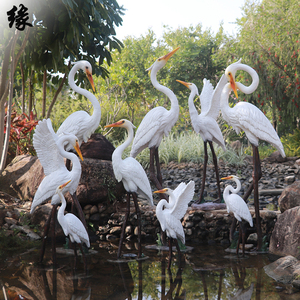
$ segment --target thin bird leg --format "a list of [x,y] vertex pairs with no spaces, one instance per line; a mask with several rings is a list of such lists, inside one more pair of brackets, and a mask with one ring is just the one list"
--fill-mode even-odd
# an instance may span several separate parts
[[208,141],[212,154],[212,155],[215,169],[217,185],[218,190],[218,194],[219,202],[223,201],[222,200],[222,196],[220,186],[220,181],[218,167],[217,157],[216,156],[212,142],[213,141]]
[[203,199],[203,195],[205,186],[206,174],[206,169],[208,158],[207,147],[207,143],[205,140],[204,145],[204,156],[203,171],[202,182],[201,186],[200,195],[198,201],[195,203],[201,203],[201,202]]
[[[77,211],[79,215],[79,217],[81,221],[85,227],[86,231],[87,230],[87,226],[84,213],[83,212],[82,208],[79,202],[77,197],[76,192],[72,195],[71,194],[72,200],[72,201],[75,205],[77,209]],[[72,206],[73,208],[73,203]]]
[[124,238],[126,226],[129,217],[130,211],[130,193],[127,193],[127,208],[124,221],[123,222],[122,230],[120,238],[118,251],[117,256],[117,258],[120,258],[121,256],[121,252]]
[[258,182],[262,175],[260,161],[258,148],[259,147],[252,145],[253,149],[253,164],[254,168],[253,175],[254,197],[255,213],[256,217],[256,221],[257,241],[257,249],[260,250],[262,246],[262,238],[261,223],[259,209],[259,201],[258,186]]
[[178,242],[178,240],[176,239],[174,240],[175,244],[178,254],[179,266],[181,265],[181,252]]
[[[158,190],[162,189],[162,185],[161,184],[157,178],[155,174],[154,165],[155,153],[155,149],[157,148],[153,147],[151,148],[150,149],[150,157],[149,172],[149,176],[151,181],[155,186]],[[166,199],[166,195],[162,194],[159,194],[160,198],[162,199],[162,198]]]
[[71,247],[73,248],[74,252],[74,269],[76,269],[77,263],[77,247],[75,241],[74,243],[70,241],[70,242],[72,246]]
[[136,193],[132,193],[134,203],[137,216],[138,226],[138,258],[141,258],[142,253],[141,246],[141,214],[137,200],[137,195]]
[[54,205],[49,215],[46,223],[44,227],[43,243],[42,244],[40,255],[40,264],[43,260],[43,259],[45,251],[46,243],[48,236],[50,226],[52,215],[55,211],[57,207],[57,205]]
[[161,170],[160,166],[159,157],[158,147],[156,147],[154,153],[155,160],[156,164],[156,167],[157,179],[161,186],[162,186],[163,181],[162,178]]
[[241,222],[239,220],[239,234],[237,242],[236,253],[238,256],[239,254],[239,247],[242,235],[242,230],[241,226],[242,226]]
[[84,269],[86,273],[87,271],[87,266],[86,257],[84,253],[83,248],[81,243],[79,243],[79,245],[82,255],[84,265]]
[[169,241],[169,260],[167,269],[170,269],[172,257],[172,239],[170,236],[168,243]]
[[246,224],[242,222],[241,221],[240,225],[242,229],[242,243],[243,251],[242,249],[243,254],[243,258],[245,254],[245,245],[246,239],[245,241],[246,233]]
[[51,215],[51,220],[52,234],[52,252],[53,264],[56,265],[56,242],[55,229],[57,213],[57,205],[54,205],[51,212],[52,216]]

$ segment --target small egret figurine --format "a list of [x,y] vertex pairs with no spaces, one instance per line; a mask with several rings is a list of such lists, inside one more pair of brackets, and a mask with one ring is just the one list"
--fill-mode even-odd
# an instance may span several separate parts
[[169,262],[168,269],[170,266],[172,255],[172,240],[174,240],[179,256],[181,251],[180,250],[177,239],[179,239],[185,245],[185,236],[181,220],[184,216],[187,210],[189,202],[193,199],[194,193],[195,185],[194,181],[190,181],[188,184],[182,183],[174,190],[167,188],[155,191],[154,193],[164,193],[169,195],[169,203],[165,199],[161,199],[158,203],[156,209],[156,214],[157,218],[160,223],[162,231],[166,233],[169,239]]
[[218,192],[218,199],[220,203],[222,199],[217,159],[213,145],[213,141],[225,151],[226,149],[222,133],[216,120],[219,115],[220,109],[220,98],[223,88],[227,82],[226,78],[223,74],[215,89],[208,79],[203,79],[203,87],[200,95],[201,109],[201,114],[198,115],[197,109],[194,104],[194,97],[199,95],[197,85],[178,80],[177,81],[191,90],[191,92],[188,100],[189,110],[192,125],[196,133],[199,133],[204,142],[204,156],[203,171],[202,182],[199,199],[196,203],[200,203],[203,199],[203,195],[205,186],[206,174],[206,170],[208,158],[207,147],[207,143],[209,144],[211,151],[215,169]]
[[134,203],[138,221],[138,258],[141,258],[141,216],[139,206],[137,200],[137,194],[142,194],[147,200],[148,198],[150,204],[153,205],[153,200],[151,187],[145,171],[138,161],[132,157],[128,157],[123,160],[122,155],[123,151],[129,146],[133,139],[134,135],[133,128],[135,128],[133,124],[127,120],[123,119],[115,123],[105,126],[105,128],[114,127],[121,127],[126,129],[128,134],[127,138],[124,143],[115,149],[112,155],[112,163],[114,174],[118,182],[122,181],[124,187],[127,192],[127,209],[125,217],[123,224],[122,230],[117,257],[120,258],[125,231],[126,226],[128,219],[130,211],[130,196],[132,196]]
[[[150,78],[153,85],[157,90],[165,94],[171,100],[171,108],[168,110],[161,106],[154,108],[147,113],[140,124],[136,132],[131,149],[130,156],[135,157],[144,149],[148,147],[150,150],[150,161],[149,172],[150,180],[153,182],[157,189],[162,189],[162,177],[160,168],[158,148],[164,136],[167,136],[176,122],[179,116],[179,107],[177,98],[173,92],[168,88],[158,83],[156,77],[159,70],[163,68],[172,55],[179,49],[179,47],[156,60],[151,67],[146,70],[150,72]],[[156,176],[154,169],[154,159],[156,163]]]
[[[255,70],[249,66],[241,63],[241,59],[239,61],[228,66],[225,71],[225,75],[228,81],[228,82],[223,89],[221,97],[220,104],[222,115],[225,121],[238,133],[243,130],[252,146],[253,150],[253,164],[254,168],[253,173],[253,181],[249,189],[244,196],[244,200],[246,200],[254,188],[254,200],[256,219],[256,227],[258,238],[258,243],[257,247],[259,250],[262,246],[262,236],[259,210],[258,187],[258,182],[262,175],[258,147],[259,140],[263,140],[266,141],[275,147],[284,158],[285,156],[284,149],[279,137],[269,120],[260,109],[250,103],[241,101],[231,108],[228,103],[229,95],[232,89],[236,97],[238,98],[237,89],[246,94],[254,93],[259,83],[259,77]],[[242,70],[248,73],[252,78],[252,83],[248,87],[239,82],[234,81],[237,70]]]
[[234,186],[229,185],[224,189],[223,196],[227,209],[228,213],[232,212],[239,223],[239,236],[236,251],[238,255],[240,241],[242,238],[242,245],[243,257],[245,252],[245,243],[246,229],[243,223],[243,219],[244,220],[249,223],[250,226],[253,227],[253,220],[251,214],[247,205],[245,201],[237,194],[241,188],[241,184],[237,176],[233,175],[226,177],[220,179],[222,180],[234,180],[237,185],[236,189],[232,187]]
[[[70,213],[64,214],[66,206],[66,201],[63,193],[64,188],[72,181],[70,180],[65,183],[57,187],[56,193],[59,197],[61,201],[61,205],[58,211],[57,217],[58,221],[62,228],[66,236],[69,236],[71,243],[77,243],[79,246],[83,256],[85,266],[86,268],[86,262],[84,252],[82,246],[84,243],[89,249],[90,243],[89,236],[85,227],[79,218],[77,218],[74,214]],[[74,247],[75,258],[76,260],[77,255],[76,251],[76,247]]]

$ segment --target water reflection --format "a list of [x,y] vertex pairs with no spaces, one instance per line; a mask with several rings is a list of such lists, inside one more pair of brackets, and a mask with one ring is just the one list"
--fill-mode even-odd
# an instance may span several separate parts
[[2,285],[1,299],[36,299],[40,300],[49,299],[108,299],[113,300],[132,299],[136,300],[151,299],[240,299],[284,299],[284,290],[277,291],[277,284],[264,273],[263,266],[270,263],[267,255],[247,256],[242,259],[226,253],[222,247],[206,247],[195,247],[193,251],[182,255],[185,259],[180,264],[175,254],[170,270],[167,269],[168,261],[168,251],[162,252],[144,249],[148,259],[139,261],[133,259],[125,263],[119,263],[115,261],[117,248],[112,248],[111,253],[106,249],[97,248],[97,253],[88,255],[88,274],[84,272],[83,264],[78,264],[78,270],[73,269],[73,255],[59,253],[57,258],[58,268],[52,268],[51,249],[46,254],[43,265],[35,264],[39,257],[38,249],[26,254],[7,258],[0,266],[0,277]]

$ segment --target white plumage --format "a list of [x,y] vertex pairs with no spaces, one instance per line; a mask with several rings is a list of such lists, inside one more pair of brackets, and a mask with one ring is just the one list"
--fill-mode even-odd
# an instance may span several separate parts
[[[266,141],[278,149],[283,157],[285,157],[284,149],[279,137],[271,123],[261,110],[252,104],[245,102],[238,102],[233,108],[229,108],[228,101],[230,91],[233,90],[237,98],[237,89],[244,93],[249,94],[255,91],[259,83],[259,78],[257,72],[249,66],[241,63],[241,59],[239,61],[228,66],[225,71],[225,75],[229,82],[223,89],[221,97],[221,109],[224,120],[238,133],[242,130],[244,131],[251,144],[257,147],[260,139]],[[235,81],[235,74],[237,70],[244,70],[252,77],[252,81],[251,85],[247,87],[240,83]]]
[[[94,110],[92,115],[91,115],[84,111],[77,111],[68,116],[58,129],[56,134],[60,135],[64,133],[71,133],[78,137],[79,145],[83,142],[87,142],[91,135],[98,127],[100,122],[101,116],[101,108],[99,103],[95,96],[90,92],[86,90],[79,87],[75,84],[74,77],[77,71],[81,69],[85,72],[94,90],[94,85],[92,75],[92,65],[87,61],[83,60],[75,63],[69,74],[68,79],[70,87],[76,92],[88,98],[92,104]],[[69,151],[73,148],[68,142],[66,145],[66,150]]]
[[[160,170],[158,149],[163,137],[168,135],[178,118],[179,114],[179,108],[178,101],[174,93],[168,88],[158,83],[156,76],[158,71],[165,65],[168,60],[179,48],[177,48],[164,56],[157,59],[152,66],[148,69],[151,73],[150,75],[151,81],[154,87],[166,95],[171,100],[171,107],[169,111],[163,107],[157,107],[151,110],[145,115],[136,132],[135,138],[134,138],[130,154],[131,157],[135,157],[144,149],[148,147],[150,150],[149,178],[153,182],[157,189],[162,189],[162,176]],[[155,176],[154,159],[156,163],[156,174]]]
[[156,214],[157,218],[160,223],[163,233],[165,230],[168,237],[174,239],[180,239],[183,244],[185,244],[185,236],[181,220],[184,216],[188,208],[188,204],[193,198],[195,185],[194,181],[190,181],[188,184],[182,183],[177,187],[174,191],[168,188],[156,191],[153,193],[164,193],[169,195],[169,203],[164,199],[160,200],[157,205],[156,210]]
[[58,186],[56,190],[56,194],[58,195],[62,203],[58,211],[57,217],[58,221],[62,228],[66,236],[69,236],[72,243],[76,242],[78,244],[82,244],[84,243],[88,248],[90,247],[90,243],[88,234],[83,224],[80,219],[75,216],[74,214],[68,213],[64,215],[64,213],[66,206],[66,201],[64,196],[63,193],[65,193],[65,189],[71,181],[71,180],[62,185]]
[[[79,146],[77,137],[72,134],[68,133],[58,136],[55,133],[52,127],[51,119],[45,119],[40,121],[36,127],[33,137],[33,144],[46,176],[42,181],[37,190],[31,206],[31,213],[34,211],[35,207],[43,203],[52,197],[51,205],[60,204],[60,197],[55,193],[57,188],[61,183],[72,179],[72,183],[65,188],[65,192],[69,191],[71,195],[75,193],[81,176],[81,165],[79,159],[75,154],[64,150],[64,144],[67,142],[73,146],[82,160],[82,155]],[[64,158],[70,159],[72,162],[72,170],[70,171],[65,167]]]
[[230,185],[226,186],[223,193],[223,197],[227,208],[228,213],[232,212],[233,213],[235,218],[240,222],[243,220],[247,221],[250,225],[252,228],[253,226],[253,220],[251,214],[247,205],[243,199],[237,194],[240,190],[241,188],[241,184],[237,176],[233,175],[230,176],[222,178],[222,180],[232,180],[236,182],[237,186],[235,189]]
[[133,131],[134,125],[128,120],[123,119],[115,123],[105,126],[105,128],[110,127],[121,127],[126,129],[128,134],[127,138],[124,143],[115,149],[112,155],[112,160],[113,170],[116,178],[119,182],[122,181],[125,189],[128,193],[136,193],[144,195],[149,201],[152,206],[153,204],[153,200],[151,187],[145,171],[138,161],[132,157],[128,157],[123,160],[122,155],[123,151],[129,146],[133,139],[134,134]]

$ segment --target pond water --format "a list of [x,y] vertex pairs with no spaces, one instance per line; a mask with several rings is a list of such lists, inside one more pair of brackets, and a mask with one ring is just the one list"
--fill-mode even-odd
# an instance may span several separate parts
[[[170,271],[167,270],[168,260],[168,252],[147,249],[143,243],[143,252],[147,259],[138,261],[133,259],[129,262],[117,263],[116,258],[117,245],[106,243],[94,244],[92,253],[87,255],[87,272],[84,271],[83,263],[80,256],[77,261],[77,269],[73,270],[74,262],[73,250],[69,253],[62,251],[57,254],[57,268],[52,268],[51,249],[47,249],[43,264],[38,264],[39,254],[39,249],[32,249],[24,253],[8,257],[0,263],[0,283],[2,290],[0,294],[0,299],[48,299],[108,299],[112,300],[133,299],[262,299],[300,299],[300,293],[292,295],[297,298],[290,298],[288,288],[277,283],[265,274],[263,267],[271,263],[270,256],[266,254],[252,255],[248,254],[243,258],[226,252],[222,246],[194,246],[193,250],[182,255],[182,262],[180,266],[175,252],[172,261]],[[133,245],[128,244],[124,249],[124,253],[138,253]]]

